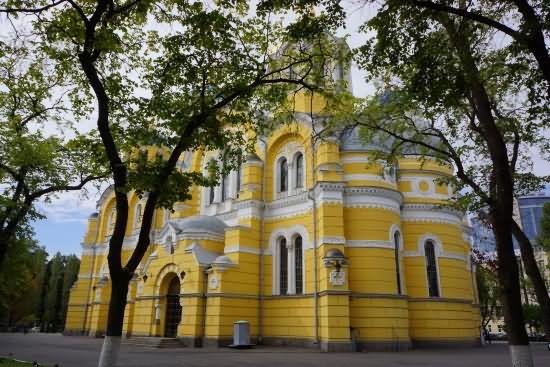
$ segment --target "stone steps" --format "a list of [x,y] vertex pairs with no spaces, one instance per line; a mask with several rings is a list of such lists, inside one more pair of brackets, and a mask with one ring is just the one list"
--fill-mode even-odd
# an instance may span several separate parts
[[131,337],[129,338],[125,338],[121,344],[126,345],[148,348],[181,348],[185,346],[176,338],[156,337]]

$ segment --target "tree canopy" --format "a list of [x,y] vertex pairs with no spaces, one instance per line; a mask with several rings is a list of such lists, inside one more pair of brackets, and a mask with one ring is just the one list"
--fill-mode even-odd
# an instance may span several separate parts
[[80,134],[75,126],[73,116],[81,116],[84,112],[79,104],[67,105],[66,100],[71,99],[75,90],[64,78],[61,72],[54,67],[47,58],[36,54],[31,41],[18,36],[12,40],[0,41],[0,265],[12,240],[16,235],[17,229],[42,216],[36,208],[37,202],[50,200],[56,193],[72,190],[80,190],[87,183],[101,178],[105,174],[101,161],[102,154],[98,149],[98,140],[91,134]]

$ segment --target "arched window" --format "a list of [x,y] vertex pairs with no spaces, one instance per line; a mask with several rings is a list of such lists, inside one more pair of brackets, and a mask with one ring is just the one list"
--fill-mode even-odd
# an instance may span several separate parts
[[303,294],[303,259],[302,240],[302,236],[297,236],[294,242],[295,266],[295,290],[296,294]]
[[212,204],[214,201],[215,187],[210,187],[209,190],[209,204]]
[[282,237],[279,242],[279,253],[280,257],[279,278],[280,283],[279,286],[280,294],[283,295],[287,294],[288,290],[288,253],[286,239]]
[[394,250],[395,264],[396,272],[397,292],[400,296],[402,293],[401,279],[400,268],[399,246],[400,242],[400,232],[395,230],[394,235]]
[[286,158],[281,158],[279,162],[279,192],[286,192],[288,187],[288,166]]
[[438,281],[437,266],[435,254],[435,248],[434,244],[432,240],[425,241],[425,247],[424,245],[426,266],[428,285],[429,297],[439,297],[439,288]]
[[222,175],[221,190],[221,196],[222,194],[221,200],[222,202],[229,198],[230,195],[229,190],[229,181],[227,176],[225,174],[223,177]]
[[241,170],[241,166],[239,166],[236,173],[236,198],[239,198],[239,194],[241,189],[241,176],[242,172]]
[[296,178],[296,183],[295,187],[298,188],[302,188],[304,185],[304,169],[303,154],[299,152],[296,156],[295,160],[296,164],[296,175],[295,180]]

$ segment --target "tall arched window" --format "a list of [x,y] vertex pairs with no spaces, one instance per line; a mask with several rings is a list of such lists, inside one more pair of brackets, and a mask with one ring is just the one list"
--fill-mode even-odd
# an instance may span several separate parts
[[428,285],[429,297],[439,297],[439,288],[438,281],[437,266],[435,254],[435,248],[434,244],[432,240],[425,241],[425,247],[424,245],[426,266]]
[[210,187],[209,190],[209,204],[212,204],[214,201],[215,187]]
[[296,294],[303,294],[303,259],[302,240],[302,236],[297,236],[294,242],[295,267],[295,290]]
[[296,156],[295,160],[296,164],[296,175],[295,180],[296,178],[296,183],[295,187],[298,188],[302,188],[304,185],[304,169],[303,154],[299,152]]
[[242,173],[241,166],[239,166],[236,173],[236,198],[239,198],[239,194],[241,189],[241,175]]
[[288,187],[288,166],[286,158],[281,158],[279,162],[279,192],[286,192]]
[[394,254],[395,260],[396,276],[397,288],[397,292],[400,296],[402,293],[401,281],[400,266],[399,248],[400,240],[400,235],[399,231],[395,231],[394,234]]
[[222,194],[221,200],[222,202],[229,198],[229,182],[228,177],[224,175],[223,177],[222,175],[221,190],[221,196]]
[[279,242],[279,253],[280,257],[279,278],[280,283],[279,286],[280,294],[283,295],[287,294],[288,288],[288,253],[286,239],[282,237]]

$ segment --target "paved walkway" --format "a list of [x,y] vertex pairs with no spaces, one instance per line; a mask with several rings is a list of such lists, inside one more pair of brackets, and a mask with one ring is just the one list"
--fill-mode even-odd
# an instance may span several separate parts
[[[304,349],[265,347],[246,350],[181,348],[183,349],[148,349],[132,346],[122,346],[119,367],[246,367],[250,366],[273,367],[389,367],[399,366],[446,367],[502,367],[511,366],[506,344],[494,344],[481,348],[459,349],[415,350],[397,353],[321,353],[315,350]],[[0,333],[0,356],[11,356],[18,359],[35,361],[52,366],[57,363],[61,367],[96,367],[102,340],[89,337],[64,336],[57,334],[16,334]],[[544,344],[533,344],[532,349],[536,367],[550,367],[550,353]]]

